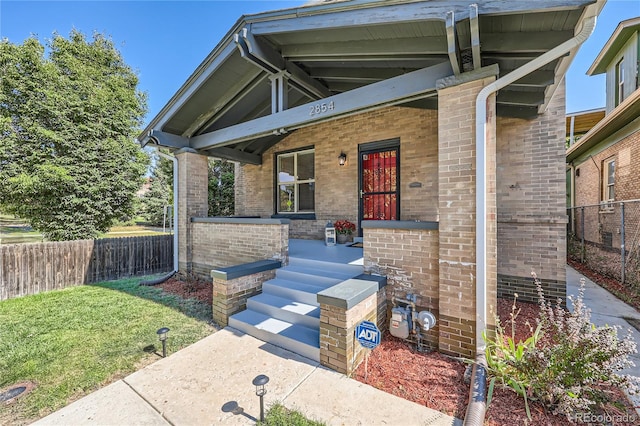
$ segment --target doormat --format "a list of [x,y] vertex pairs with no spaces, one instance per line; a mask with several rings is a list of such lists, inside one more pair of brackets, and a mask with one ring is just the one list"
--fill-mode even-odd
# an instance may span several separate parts
[[363,248],[363,246],[362,242],[356,242],[351,244],[347,247],[362,248]]

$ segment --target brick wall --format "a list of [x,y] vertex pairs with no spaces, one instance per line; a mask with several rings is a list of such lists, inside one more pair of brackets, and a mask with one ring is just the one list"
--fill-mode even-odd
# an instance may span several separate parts
[[261,293],[263,283],[275,277],[275,270],[269,270],[258,273],[244,276],[229,280],[217,278],[213,278],[213,319],[219,326],[226,327],[228,324],[228,318],[234,314],[242,311],[246,309],[246,303],[248,298]]
[[212,269],[267,259],[281,260],[284,266],[288,261],[288,224],[258,224],[193,222],[193,255],[192,262],[193,272],[204,277],[209,277]]
[[580,171],[580,175],[575,177],[575,206],[598,204],[602,199],[602,188],[601,184],[603,161],[613,157],[616,161],[615,170],[615,200],[620,201],[634,199],[640,199],[640,173],[638,173],[638,164],[640,164],[640,128],[611,146],[605,146],[611,143],[609,140],[604,142],[605,147],[580,163],[576,163],[576,169]]
[[355,335],[355,328],[362,321],[370,321],[378,324],[378,311],[384,298],[375,293],[349,309],[321,303],[320,328],[320,361],[322,365],[348,375],[352,374],[364,358],[366,351],[357,341]]
[[[390,311],[392,297],[405,298],[408,293],[417,295],[417,311],[427,310],[432,312],[438,318],[439,311],[438,260],[438,231],[432,230],[365,228],[363,242],[364,269],[368,273],[376,273],[387,277],[386,296],[388,302],[387,315]],[[437,348],[438,324],[435,328],[429,331],[426,336],[426,341]]]
[[[576,171],[580,175],[575,177],[575,206],[594,206],[573,210],[573,231],[580,240],[582,236],[582,217],[584,213],[584,236],[586,241],[591,243],[609,245],[605,237],[610,237],[611,247],[620,247],[621,242],[620,227],[621,214],[620,209],[620,204],[615,204],[609,208],[603,209],[597,206],[602,200],[603,170],[604,160],[615,159],[615,201],[620,201],[640,199],[640,174],[637,166],[640,162],[640,123],[631,123],[623,131],[604,141],[593,149],[593,154],[580,162],[574,161]],[[638,208],[635,203],[625,203],[625,221],[628,230],[638,213]],[[626,244],[628,248],[633,246],[633,236],[627,231]],[[605,253],[600,253],[595,259],[604,259],[609,256]],[[593,247],[588,250],[597,253],[597,248]],[[594,257],[590,255],[589,262],[593,261]],[[617,142],[613,143],[617,138],[621,139]]]
[[193,241],[193,230],[190,218],[195,217],[206,217],[208,212],[208,178],[207,157],[199,154],[190,149],[181,149],[175,155],[178,161],[178,249],[179,268],[181,272],[192,272]]
[[566,270],[566,194],[565,151],[565,88],[563,82],[558,88],[545,113],[531,120],[508,118],[497,118],[497,165],[498,245],[498,273],[501,295],[510,296],[516,289],[523,300],[538,300],[530,273],[534,270],[549,294],[558,294],[565,298]]
[[[444,88],[438,91],[439,137],[439,210],[440,214],[439,239],[439,306],[440,310],[439,349],[444,353],[471,357],[475,354],[476,308],[476,239],[475,228],[476,224],[475,135],[475,100],[480,90],[496,78],[489,77]],[[495,197],[492,193],[495,189],[495,177],[491,176],[493,169],[487,167],[488,182],[486,199],[488,207],[487,226],[487,306],[495,305],[495,242],[493,221],[495,217]],[[488,111],[487,116],[487,158],[489,165],[494,158],[492,153],[495,140],[495,96],[491,95],[487,102]]]
[[[269,217],[274,213],[274,153],[313,145],[315,149],[315,205],[316,221],[305,220],[293,221],[290,232],[293,238],[322,238],[324,225],[329,221],[346,218],[357,224],[358,206],[358,144],[400,138],[401,179],[401,220],[437,220],[437,199],[438,195],[437,172],[437,112],[412,108],[390,107],[297,130],[263,154],[263,164],[259,166],[251,165],[239,166],[236,176],[236,214]],[[338,163],[338,155],[342,152],[347,153],[347,165],[340,167]],[[421,187],[408,187],[411,182],[421,182]]]

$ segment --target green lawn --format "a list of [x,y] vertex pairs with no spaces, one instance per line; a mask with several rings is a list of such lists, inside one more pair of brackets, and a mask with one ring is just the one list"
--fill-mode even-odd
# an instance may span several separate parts
[[[13,244],[20,243],[43,242],[43,236],[38,232],[34,230],[21,219],[8,215],[0,214],[0,244]],[[101,236],[101,238],[111,238],[141,236],[156,235],[161,235],[162,227],[154,227],[139,225],[133,225],[129,226],[115,226],[106,233]]]
[[265,421],[257,423],[260,426],[325,426],[324,422],[308,419],[302,412],[295,410],[290,410],[279,403],[275,403],[269,408],[265,414]]
[[10,405],[0,404],[0,424],[24,423],[41,417],[62,407],[71,401],[122,377],[159,358],[162,350],[155,331],[164,326],[169,327],[168,353],[174,352],[216,331],[211,324],[211,307],[194,299],[185,300],[163,292],[159,287],[138,287],[139,278],[69,288],[0,302],[0,389],[21,381],[31,381],[38,384],[33,391]]
[[43,240],[41,234],[31,228],[31,227],[24,224],[22,219],[17,218],[8,215],[0,214],[0,244],[8,244],[30,242],[39,242]]

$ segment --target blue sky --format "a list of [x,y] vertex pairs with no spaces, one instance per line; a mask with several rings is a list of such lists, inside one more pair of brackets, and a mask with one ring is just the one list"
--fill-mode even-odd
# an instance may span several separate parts
[[[307,2],[298,0],[280,1],[160,1],[156,0],[138,1],[58,1],[0,0],[0,36],[8,38],[12,43],[20,43],[32,34],[43,40],[51,37],[54,31],[66,37],[73,27],[88,35],[96,31],[110,36],[128,64],[138,72],[140,80],[140,89],[147,92],[149,110],[145,122],[150,121],[242,15],[298,6]],[[640,15],[640,0],[609,0],[599,18],[595,32],[582,46],[567,75],[567,111],[572,112],[602,107],[605,103],[604,76],[587,77],[585,73],[617,25],[619,21]],[[509,0],[514,1],[535,1],[531,0]]]

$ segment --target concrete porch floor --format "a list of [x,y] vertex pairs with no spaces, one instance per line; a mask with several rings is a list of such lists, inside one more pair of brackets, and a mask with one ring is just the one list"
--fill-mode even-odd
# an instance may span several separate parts
[[363,248],[349,247],[352,243],[342,244],[337,244],[334,246],[326,246],[323,240],[315,240],[289,239],[289,256],[291,257],[329,262],[356,265],[363,265]]

